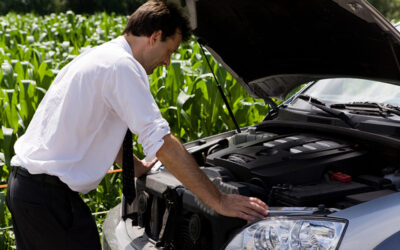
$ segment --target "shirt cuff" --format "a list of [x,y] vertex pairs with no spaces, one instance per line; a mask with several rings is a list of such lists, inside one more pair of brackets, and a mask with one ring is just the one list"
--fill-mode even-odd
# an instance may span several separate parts
[[164,142],[163,137],[166,135],[170,134],[170,128],[168,123],[165,119],[161,118],[154,121],[150,129],[146,129],[140,136],[139,134],[138,142],[143,146],[143,150],[146,156],[145,161],[149,162],[155,159],[156,158],[156,154],[163,144]]

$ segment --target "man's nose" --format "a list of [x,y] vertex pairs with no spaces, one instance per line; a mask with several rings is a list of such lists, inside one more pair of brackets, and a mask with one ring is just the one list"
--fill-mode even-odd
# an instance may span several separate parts
[[169,66],[170,64],[170,58],[169,58],[167,59],[162,63],[166,66]]
[[168,56],[164,61],[163,63],[165,66],[169,66],[170,64],[170,58],[172,57]]

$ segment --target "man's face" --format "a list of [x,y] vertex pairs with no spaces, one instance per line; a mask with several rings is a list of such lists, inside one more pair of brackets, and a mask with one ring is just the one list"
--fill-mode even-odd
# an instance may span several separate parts
[[149,49],[144,53],[143,63],[143,67],[145,68],[147,74],[149,75],[159,66],[166,65],[167,67],[170,63],[170,58],[172,54],[177,50],[182,40],[182,36],[178,29],[173,36],[168,37],[163,41],[161,41],[161,37],[162,33],[161,31],[154,32],[150,37],[149,45]]

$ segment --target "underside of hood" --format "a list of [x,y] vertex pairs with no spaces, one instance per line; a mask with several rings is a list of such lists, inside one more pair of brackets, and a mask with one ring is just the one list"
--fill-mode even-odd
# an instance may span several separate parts
[[182,6],[188,15],[195,34],[199,40],[213,55],[242,85],[252,96],[262,98],[272,97],[282,99],[295,87],[313,80],[335,77],[352,77],[372,79],[400,84],[400,70],[398,59],[400,52],[400,34],[382,15],[367,2],[363,0],[241,0],[190,0],[182,1],[174,0]]

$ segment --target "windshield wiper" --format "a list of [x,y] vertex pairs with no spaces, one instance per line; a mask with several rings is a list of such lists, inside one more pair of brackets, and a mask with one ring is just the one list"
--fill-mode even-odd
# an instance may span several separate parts
[[344,113],[342,112],[329,107],[327,107],[325,103],[321,101],[316,98],[303,94],[302,94],[297,97],[299,98],[306,101],[312,105],[329,114],[342,120],[343,121],[352,128],[356,128],[357,126],[357,124],[351,120],[351,118]]
[[394,114],[398,116],[400,116],[400,107],[394,105],[378,103],[374,102],[354,102],[352,103],[334,104],[330,106],[331,108],[342,109],[350,110],[351,111],[362,114],[371,114],[371,113],[375,114],[377,113],[382,116],[386,118],[388,117],[388,114]]

